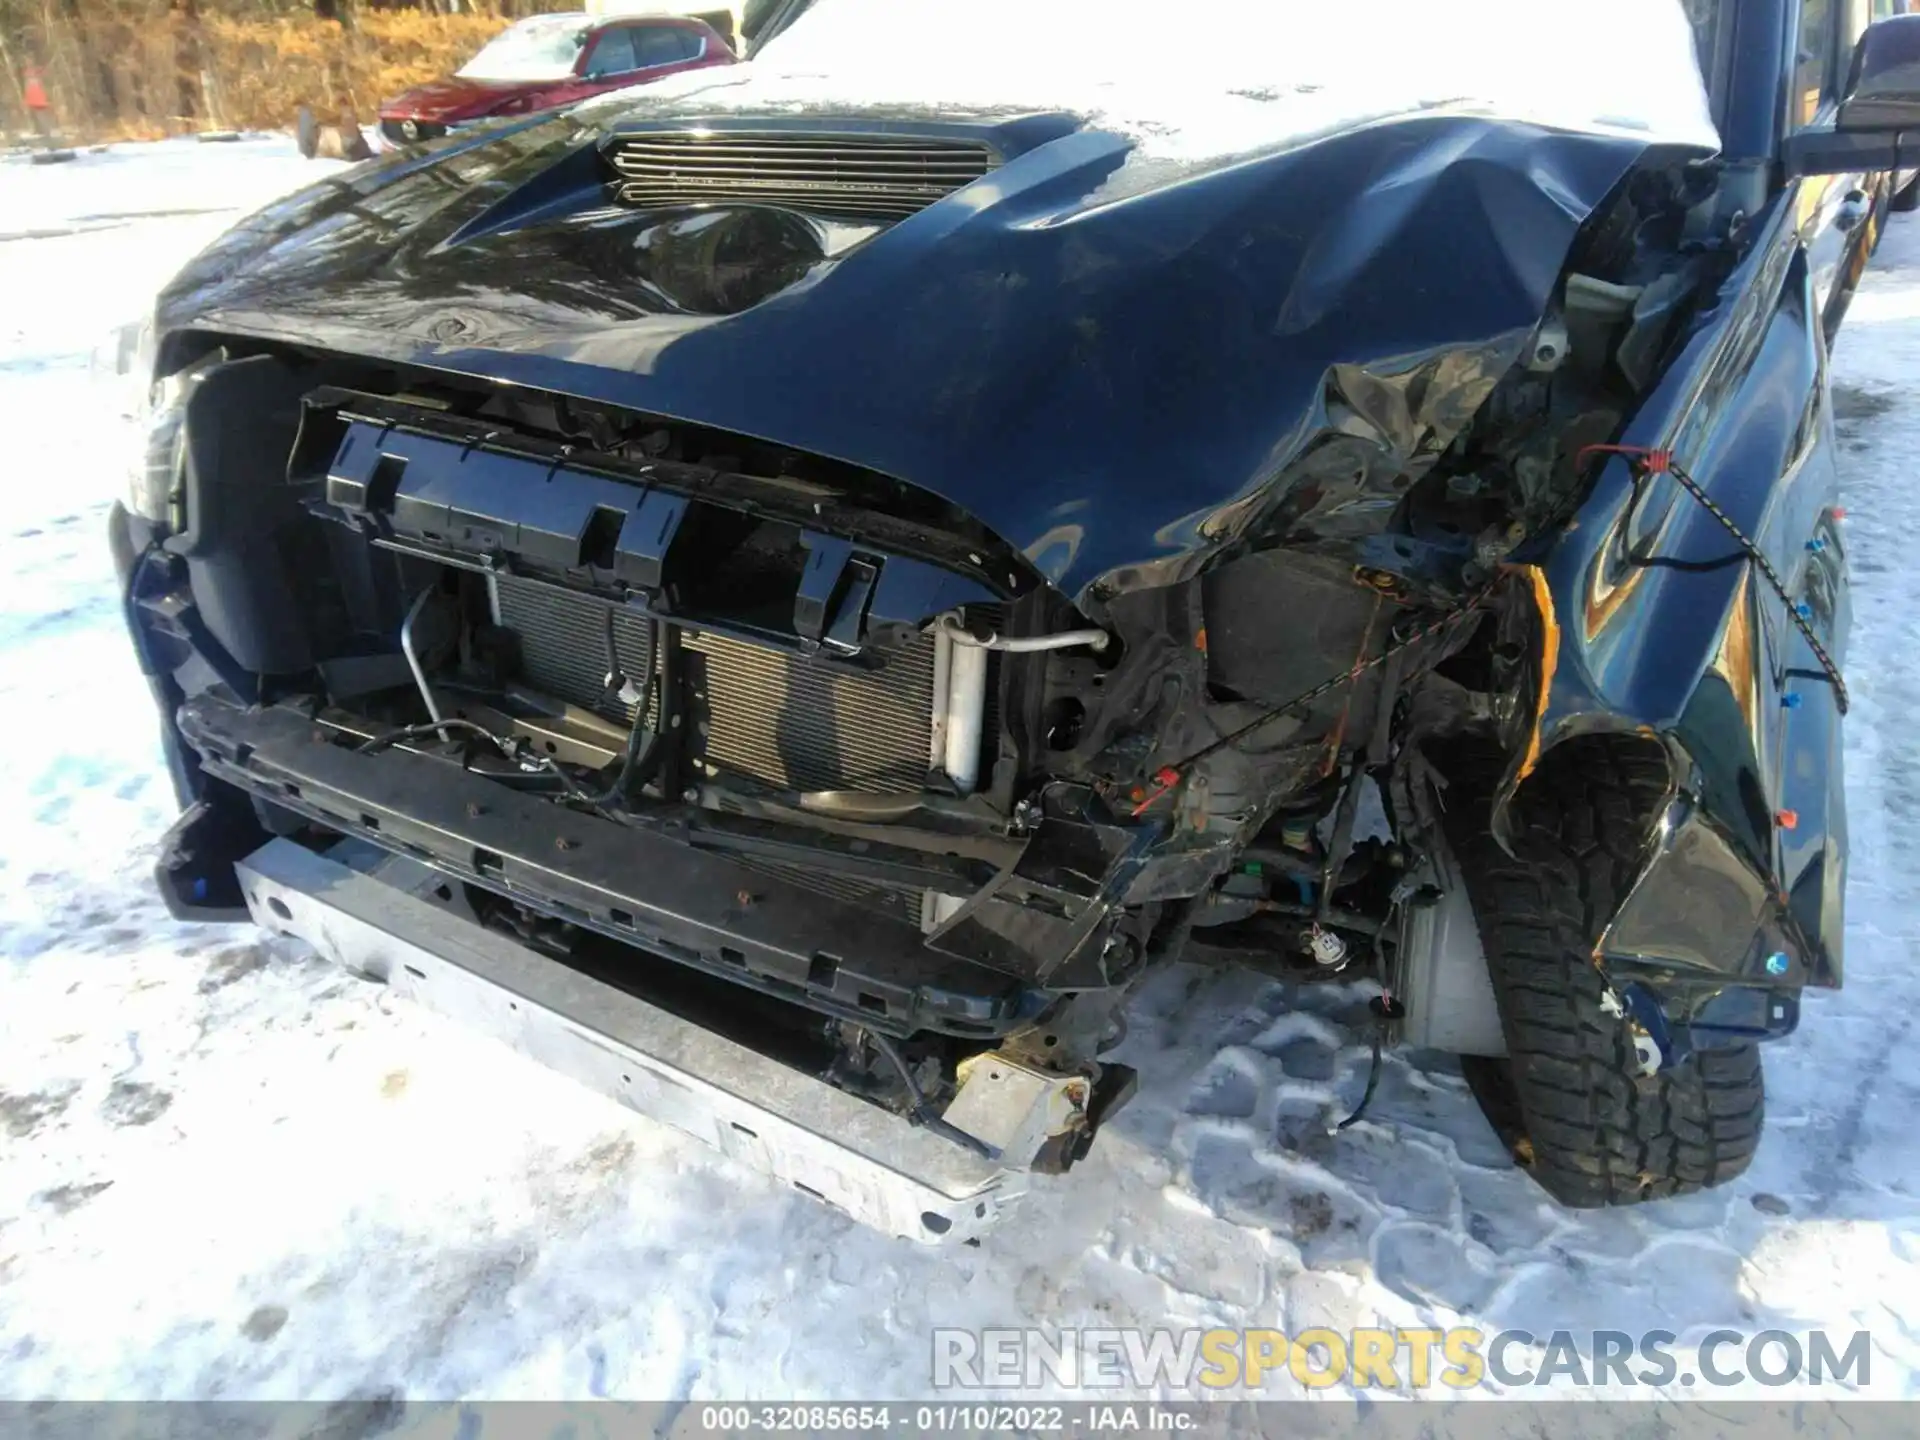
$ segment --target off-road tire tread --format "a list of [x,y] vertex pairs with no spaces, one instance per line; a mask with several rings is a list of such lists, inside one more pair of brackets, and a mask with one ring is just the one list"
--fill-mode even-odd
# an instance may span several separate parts
[[1731,1180],[1748,1168],[1763,1128],[1764,1098],[1760,1055],[1754,1043],[1697,1052],[1687,1062],[1648,1078],[1640,1075],[1629,1027],[1601,1007],[1606,984],[1592,957],[1592,945],[1639,870],[1650,817],[1666,792],[1666,761],[1652,746],[1579,740],[1555,751],[1524,791],[1513,823],[1514,855],[1509,855],[1490,835],[1487,802],[1461,806],[1449,829],[1477,913],[1509,1054],[1507,1067],[1535,1178],[1558,1202],[1577,1209],[1621,1205],[1690,1193]]

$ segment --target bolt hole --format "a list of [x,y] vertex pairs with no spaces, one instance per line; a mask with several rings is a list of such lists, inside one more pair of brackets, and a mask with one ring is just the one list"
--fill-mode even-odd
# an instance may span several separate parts
[[1085,709],[1081,702],[1071,697],[1058,697],[1047,706],[1043,720],[1048,748],[1055,751],[1071,750],[1078,742],[1085,716]]

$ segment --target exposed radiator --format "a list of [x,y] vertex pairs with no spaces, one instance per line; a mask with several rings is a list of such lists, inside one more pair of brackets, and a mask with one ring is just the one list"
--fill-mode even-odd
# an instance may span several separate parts
[[[711,633],[684,629],[693,759],[779,788],[799,791],[843,789],[892,794],[923,789],[929,765],[934,673],[933,638],[926,636],[877,671],[865,671]],[[522,674],[529,686],[597,712],[622,725],[631,723],[632,709],[604,695],[609,610],[621,671],[637,678],[649,673],[648,626],[644,619],[594,598],[503,575],[497,581],[498,621],[519,636]]]

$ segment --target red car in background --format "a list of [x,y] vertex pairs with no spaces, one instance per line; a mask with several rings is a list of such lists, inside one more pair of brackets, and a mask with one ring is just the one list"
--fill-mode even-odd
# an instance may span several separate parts
[[379,134],[387,146],[439,138],[461,125],[486,118],[523,114],[564,106],[612,89],[650,82],[681,71],[736,63],[737,57],[720,33],[699,19],[655,15],[594,18],[578,12],[531,17],[507,28],[452,76],[414,88],[382,104],[379,111]]

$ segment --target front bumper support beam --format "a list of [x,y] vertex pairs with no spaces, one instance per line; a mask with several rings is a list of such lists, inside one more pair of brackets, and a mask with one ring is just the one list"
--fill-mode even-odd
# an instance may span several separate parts
[[931,1244],[966,1240],[987,1230],[1027,1188],[1027,1172],[995,1164],[827,1084],[526,947],[433,900],[438,874],[417,862],[347,842],[324,856],[285,839],[274,839],[236,866],[247,906],[261,926],[302,939],[325,958],[494,1039],[639,1113],[684,1131],[729,1156],[889,1234]]

